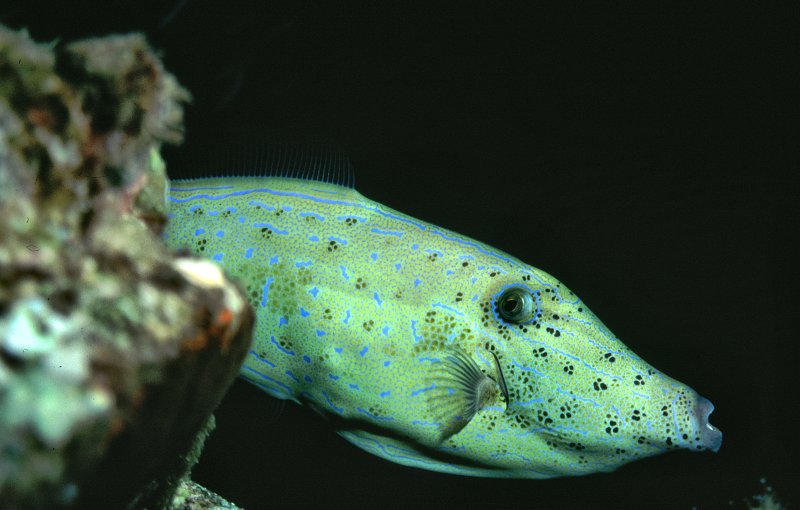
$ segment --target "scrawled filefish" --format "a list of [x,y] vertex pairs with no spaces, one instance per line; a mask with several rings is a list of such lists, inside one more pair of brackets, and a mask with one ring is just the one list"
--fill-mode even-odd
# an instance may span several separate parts
[[360,448],[391,461],[428,470],[474,476],[542,478],[610,471],[625,463],[677,448],[718,451],[723,434],[707,421],[714,406],[689,387],[656,370],[617,339],[579,298],[552,276],[486,244],[408,216],[366,198],[352,188],[327,182],[281,177],[226,177],[173,181],[169,193],[169,220],[165,235],[169,244],[212,259],[240,280],[257,315],[253,346],[240,375],[275,397],[305,404],[330,417],[339,434]]

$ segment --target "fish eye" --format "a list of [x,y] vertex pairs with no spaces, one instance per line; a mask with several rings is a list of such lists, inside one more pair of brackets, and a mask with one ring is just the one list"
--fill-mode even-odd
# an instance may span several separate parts
[[527,290],[520,288],[511,288],[504,291],[497,299],[497,310],[499,314],[504,320],[514,323],[521,323],[529,321],[532,317],[534,309],[534,301],[533,297]]

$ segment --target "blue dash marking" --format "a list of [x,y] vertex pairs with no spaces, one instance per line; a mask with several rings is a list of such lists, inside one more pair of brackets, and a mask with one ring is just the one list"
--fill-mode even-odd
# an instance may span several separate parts
[[359,353],[362,358],[365,354],[366,354],[368,350],[368,346],[365,346]]
[[520,364],[516,361],[515,360],[511,362],[519,368],[524,371],[529,371],[534,373],[538,376],[544,376],[544,374],[540,371],[533,367],[530,367],[524,366]]
[[331,380],[339,380],[340,378],[340,376],[332,375],[334,374],[330,373],[328,375]]
[[268,365],[273,368],[277,367],[276,366],[275,364],[266,359],[262,357],[257,353],[253,350],[250,350],[249,353],[250,354],[260,361]]
[[464,316],[463,312],[460,311],[454,308],[444,304],[440,302],[437,302],[432,304],[433,307],[437,307],[445,309],[455,314],[460,317]]
[[321,330],[317,329],[316,331],[316,335],[319,337],[324,336],[326,334],[324,330]]
[[345,220],[349,218],[354,218],[360,221],[365,222],[368,218],[364,217],[353,215],[342,215],[337,217],[338,220]]
[[299,268],[300,267],[307,267],[312,265],[313,264],[312,261],[299,261],[295,263],[295,266]]
[[302,317],[306,317],[310,315],[310,312],[309,312],[302,307],[300,307],[300,313]]
[[306,375],[305,374],[304,379],[305,381],[311,383],[313,382],[312,378],[310,376]]
[[312,287],[308,292],[315,298],[316,298],[319,291],[316,287]]
[[382,305],[382,300],[380,299],[378,293],[376,292],[378,291],[374,292],[373,297],[379,307]]
[[277,234],[284,235],[288,234],[288,231],[286,230],[279,229],[268,223],[260,222],[255,222],[254,224],[253,222],[253,227],[258,228],[267,228],[271,230],[273,232]]
[[252,248],[248,248],[245,253],[245,258],[251,258],[253,254],[253,248],[251,247]]
[[216,232],[216,236],[220,238],[224,237],[224,232],[223,230],[219,230]]
[[300,381],[290,370],[286,370],[285,373],[287,375],[294,380],[294,381],[299,383]]
[[386,360],[388,361],[384,361],[383,365],[385,366],[383,367],[388,367],[390,365],[390,361]]
[[315,235],[312,235],[308,237],[309,242],[310,241],[315,242],[319,241],[319,237]]
[[274,336],[272,336],[270,340],[277,348],[286,354],[290,354],[289,355],[293,356],[296,354],[292,351],[288,350],[283,347],[275,340]]
[[424,392],[429,391],[435,388],[435,385],[430,385],[430,386],[415,390],[411,392],[411,396],[415,396],[419,394]]
[[324,221],[324,218],[320,215],[316,213],[303,211],[299,213],[300,218],[301,217],[312,217],[321,221]]
[[340,266],[341,273],[345,280],[349,280],[350,277],[349,276],[345,267],[346,266],[340,265],[339,268]]
[[246,221],[246,217],[242,216],[241,215],[238,219],[239,223],[244,223]]
[[600,404],[595,401],[592,399],[578,396],[560,388],[561,387],[557,387],[556,390],[560,393],[562,393],[578,400],[579,400],[590,403],[595,407],[600,407]]
[[283,383],[261,373],[251,368],[246,366],[242,366],[242,370],[243,369],[256,374],[261,378],[268,380],[277,385],[285,389],[291,395],[292,392],[290,387]]
[[[288,391],[281,388],[277,388],[266,383],[258,381],[251,381],[254,385],[261,389],[265,391],[270,395],[277,398],[282,398],[281,395],[285,395],[292,398],[292,392]],[[277,384],[277,381],[274,382]]]
[[269,262],[271,266],[272,265],[276,264],[279,260],[279,256],[276,255],[271,257]]
[[325,391],[322,391],[322,395],[323,395],[327,402],[337,413],[342,414],[343,414],[344,408],[336,406]]
[[209,216],[215,216],[219,215],[219,211],[215,210],[209,211]]
[[380,397],[384,398],[390,395],[391,393],[391,391],[387,391],[389,390],[385,391],[384,391],[379,394]]
[[371,232],[383,235],[390,235],[394,236],[401,237],[403,236],[403,232],[384,230],[382,230],[377,228],[373,228],[372,227]]
[[395,269],[398,270],[400,270],[402,266],[402,264],[400,263],[396,263],[395,265]]
[[237,212],[237,210],[236,208],[232,206],[229,206],[225,208],[225,211],[228,211],[233,213]]
[[348,324],[351,314],[350,310],[348,309],[346,312],[345,318],[343,319],[343,323]]
[[275,207],[253,200],[249,201],[248,200],[248,205],[251,205],[260,207],[270,211],[274,211]]
[[454,274],[454,271],[453,271],[449,269],[446,271],[446,275],[450,275]]
[[378,441],[370,437],[350,436],[357,439],[356,445],[365,450],[371,452],[377,452],[378,449],[385,455],[394,459],[406,459],[414,461],[418,463],[436,465],[436,462],[428,461],[421,457],[415,452],[410,450],[398,448],[391,445],[385,445]]
[[377,253],[372,252],[370,255],[370,258],[374,261],[375,261],[379,258],[378,257]]
[[192,205],[189,209],[190,212],[194,212],[193,211],[202,207],[201,204],[194,204],[196,205]]
[[412,334],[415,341],[416,342],[422,340],[421,336],[418,335],[416,331],[416,325],[417,321],[413,320],[411,320],[411,324]]
[[269,288],[274,279],[273,277],[268,277],[265,281],[262,288],[262,294],[261,307],[265,307],[267,303],[268,297]]
[[335,236],[329,236],[328,239],[330,241],[335,241],[343,245],[347,245],[348,243],[348,241],[346,239]]
[[421,357],[417,359],[419,360],[417,361],[424,362],[426,361],[431,362],[439,362],[440,360],[439,358],[433,357]]
[[386,416],[380,416],[373,414],[368,411],[363,409],[359,407],[358,406],[357,411],[370,417],[376,420],[387,421],[392,421],[394,418]]
[[337,195],[343,195],[343,193],[335,191],[326,190],[316,189],[312,188],[311,190],[316,192],[328,194]]
[[348,386],[350,389],[359,390],[359,388],[357,384],[349,383]]
[[527,407],[531,406],[531,405],[543,402],[544,399],[541,397],[537,398],[531,399],[530,400],[522,402],[512,402],[512,406]]
[[412,243],[411,249],[413,250],[417,250],[419,246],[417,245],[419,244],[414,243],[413,245]]
[[306,363],[310,363],[311,361],[310,357],[308,355],[304,355],[303,358],[303,359]]
[[415,288],[421,283],[423,282],[419,279],[415,279],[414,282],[414,286]]
[[281,316],[279,319],[279,326],[286,325],[288,325],[288,321],[285,317]]
[[420,420],[413,420],[411,425],[422,426],[439,426],[440,424],[439,422],[435,422]]
[[426,249],[425,251],[426,253],[435,254],[438,256],[442,256],[444,254],[440,251],[435,249]]
[[224,255],[223,253],[215,253],[212,258],[216,261],[220,261],[223,259]]
[[382,328],[382,333],[386,336],[388,336],[389,328],[389,326],[387,325]]
[[196,236],[200,235],[206,232],[205,231],[203,228],[199,228],[194,231],[195,236]]
[[335,347],[334,350],[335,352],[340,354],[341,352],[342,354],[343,348],[341,347]]

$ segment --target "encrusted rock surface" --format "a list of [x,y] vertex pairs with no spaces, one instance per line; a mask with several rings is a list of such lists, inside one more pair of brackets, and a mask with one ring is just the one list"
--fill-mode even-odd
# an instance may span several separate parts
[[159,154],[160,144],[181,142],[182,105],[190,96],[164,68],[141,35],[115,36],[57,45],[36,44],[25,34],[0,27],[0,508],[167,508],[173,499],[188,508],[190,483],[184,478],[198,454],[211,413],[236,375],[250,343],[253,315],[239,290],[210,262],[172,255],[159,240],[165,217],[165,168]]

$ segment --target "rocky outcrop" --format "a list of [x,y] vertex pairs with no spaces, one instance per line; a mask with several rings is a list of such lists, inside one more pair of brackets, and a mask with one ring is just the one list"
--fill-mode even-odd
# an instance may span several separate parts
[[[159,240],[165,214],[166,175],[159,151],[162,143],[179,143],[182,138],[182,106],[190,96],[164,68],[141,35],[115,36],[65,44],[36,44],[24,33],[0,28],[0,504],[4,508],[167,508],[199,451],[212,412],[235,377],[249,347],[253,315],[238,288],[211,262],[171,254]],[[179,490],[183,504],[191,483]]]

